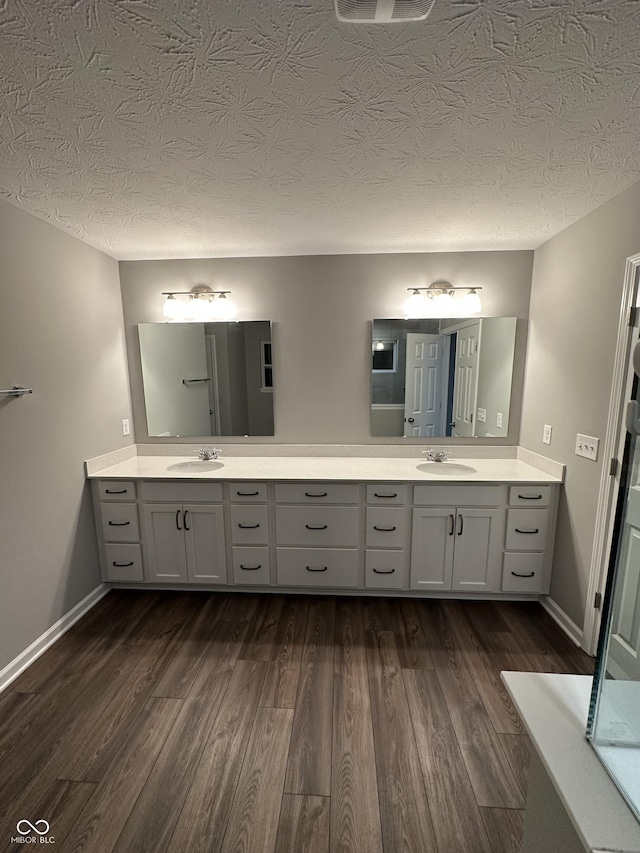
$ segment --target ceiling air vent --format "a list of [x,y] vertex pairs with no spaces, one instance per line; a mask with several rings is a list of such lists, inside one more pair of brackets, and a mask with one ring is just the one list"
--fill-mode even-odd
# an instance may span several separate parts
[[402,22],[424,20],[430,12],[436,0],[335,0],[336,13],[339,20],[354,23],[379,23]]

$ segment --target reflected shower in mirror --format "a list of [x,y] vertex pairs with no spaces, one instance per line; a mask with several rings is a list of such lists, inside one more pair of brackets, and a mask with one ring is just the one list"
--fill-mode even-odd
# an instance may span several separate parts
[[223,436],[274,435],[273,398],[273,369],[270,321],[246,322],[192,323],[146,323],[138,325],[145,404],[149,436]]
[[373,321],[372,340],[371,430],[373,436],[506,438],[508,430],[516,331],[516,317],[462,319],[377,319]]

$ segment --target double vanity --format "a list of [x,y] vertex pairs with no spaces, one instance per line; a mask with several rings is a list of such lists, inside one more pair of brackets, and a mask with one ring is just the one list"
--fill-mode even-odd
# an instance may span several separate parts
[[456,458],[441,462],[423,461],[418,447],[402,448],[403,456],[335,456],[231,455],[215,461],[153,454],[169,448],[148,446],[129,449],[130,458],[105,457],[86,463],[91,480],[104,581],[120,586],[213,589],[221,587],[260,590],[467,597],[475,595],[532,598],[548,592],[562,466],[509,447],[501,458],[465,456],[465,448],[456,448]]

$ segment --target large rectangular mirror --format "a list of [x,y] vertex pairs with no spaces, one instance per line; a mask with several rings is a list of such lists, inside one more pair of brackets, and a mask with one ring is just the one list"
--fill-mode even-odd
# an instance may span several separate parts
[[145,405],[149,436],[265,436],[274,434],[273,398],[273,369],[270,321],[198,323],[143,323],[138,325]]
[[375,319],[372,330],[371,432],[373,436],[441,437],[507,437],[508,431],[516,332],[516,317],[459,319]]

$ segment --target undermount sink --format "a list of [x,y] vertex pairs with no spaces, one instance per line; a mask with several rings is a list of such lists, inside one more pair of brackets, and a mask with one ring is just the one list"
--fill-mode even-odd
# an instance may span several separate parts
[[184,473],[195,472],[193,473],[201,472],[203,473],[213,471],[223,467],[224,463],[220,461],[210,460],[191,460],[171,464],[167,467],[167,471],[186,472]]
[[422,472],[439,476],[449,476],[473,474],[478,471],[474,467],[460,463],[445,461],[443,462],[424,462],[417,465],[418,470]]

